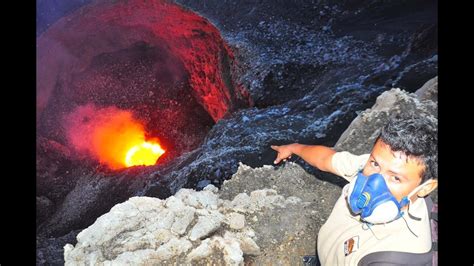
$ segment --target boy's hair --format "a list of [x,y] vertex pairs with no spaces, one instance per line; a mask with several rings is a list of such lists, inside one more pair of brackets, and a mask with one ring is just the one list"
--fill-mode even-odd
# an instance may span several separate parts
[[383,127],[381,132],[377,139],[377,140],[381,139],[384,143],[389,145],[392,151],[397,152],[401,152],[407,156],[420,161],[425,166],[421,175],[422,179],[422,183],[431,178],[436,179],[438,178],[438,149],[437,122],[425,117],[404,117],[406,118],[395,117],[389,121],[389,123]]

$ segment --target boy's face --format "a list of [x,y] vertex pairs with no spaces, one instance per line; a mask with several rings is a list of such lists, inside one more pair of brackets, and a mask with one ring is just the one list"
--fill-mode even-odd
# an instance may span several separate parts
[[375,173],[379,173],[383,176],[390,191],[399,202],[404,196],[406,196],[421,184],[422,179],[421,175],[425,166],[420,162],[409,157],[400,152],[393,152],[388,145],[379,139],[374,146],[368,161],[363,170],[363,175],[368,176]]

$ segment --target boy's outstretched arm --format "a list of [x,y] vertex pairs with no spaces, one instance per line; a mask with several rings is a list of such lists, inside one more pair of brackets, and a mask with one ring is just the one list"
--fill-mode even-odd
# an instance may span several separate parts
[[278,146],[272,144],[271,148],[278,152],[277,156],[274,162],[277,165],[281,160],[285,160],[293,154],[297,155],[311,165],[323,171],[329,172],[335,174],[337,174],[332,166],[332,156],[337,152],[333,149],[325,146],[319,145],[307,145],[296,143],[291,144]]

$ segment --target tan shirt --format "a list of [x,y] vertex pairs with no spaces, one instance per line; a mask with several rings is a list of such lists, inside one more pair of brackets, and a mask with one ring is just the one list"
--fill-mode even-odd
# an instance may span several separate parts
[[[424,199],[418,199],[413,203],[409,207],[410,214],[421,219],[420,221],[412,219],[406,214],[401,218],[386,224],[372,225],[369,229],[366,224],[360,222],[360,215],[354,216],[351,214],[344,195],[341,193],[328,219],[319,231],[317,247],[319,259],[322,265],[356,265],[365,255],[379,251],[398,251],[416,253],[427,253],[431,248],[431,234],[426,204]],[[359,170],[363,168],[369,157],[369,154],[357,156],[347,152],[338,152],[333,155],[332,163],[333,167],[339,175],[349,181],[353,180]],[[414,232],[410,232],[409,228]]]

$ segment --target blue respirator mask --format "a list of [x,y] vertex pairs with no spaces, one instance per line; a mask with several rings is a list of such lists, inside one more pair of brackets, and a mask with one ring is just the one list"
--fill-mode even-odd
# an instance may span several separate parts
[[353,213],[360,214],[361,219],[369,223],[374,224],[387,223],[399,218],[402,214],[401,209],[409,203],[408,197],[404,197],[399,203],[388,188],[383,176],[377,173],[369,176],[368,177],[359,172],[356,178],[356,180],[350,183],[347,194],[347,199],[349,206]]

